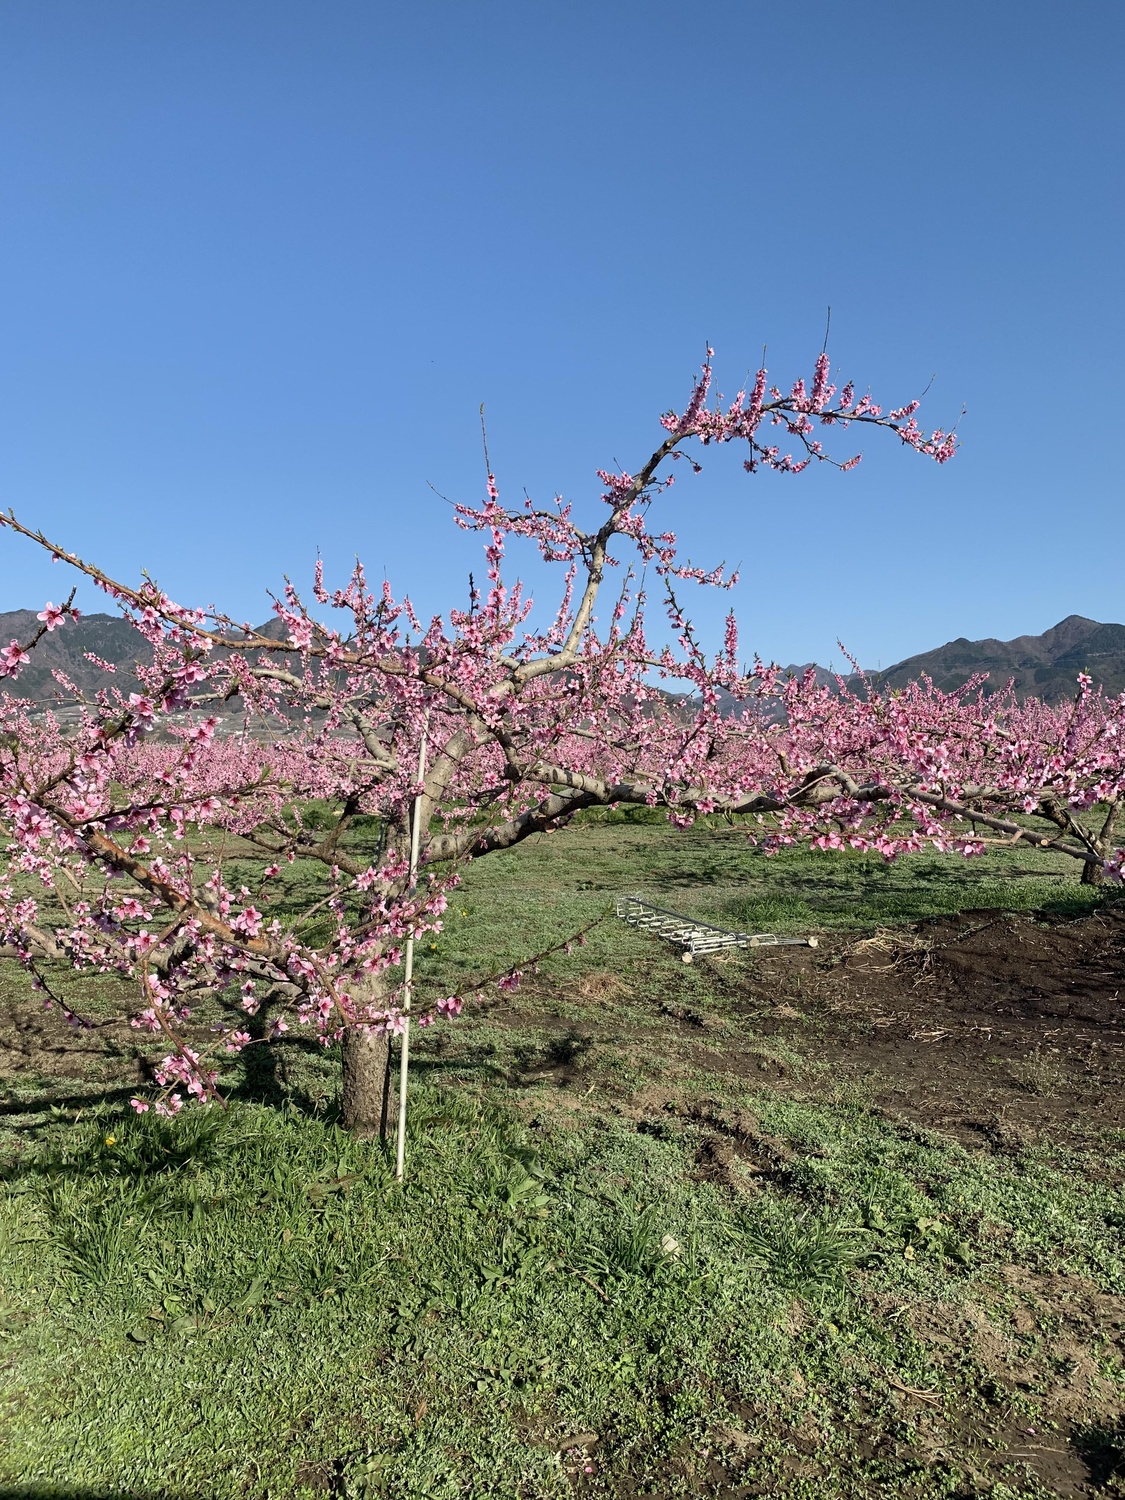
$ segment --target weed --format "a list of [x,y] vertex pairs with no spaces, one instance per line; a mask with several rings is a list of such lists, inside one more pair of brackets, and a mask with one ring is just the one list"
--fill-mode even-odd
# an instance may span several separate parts
[[856,1231],[815,1218],[807,1212],[792,1218],[782,1218],[767,1226],[749,1229],[742,1238],[744,1247],[770,1284],[778,1289],[811,1299],[840,1288],[859,1257]]
[[1044,1052],[1041,1047],[1036,1046],[1023,1061],[1012,1065],[1013,1078],[1019,1087],[1034,1096],[1049,1097],[1064,1091],[1068,1083],[1066,1071],[1057,1059]]
[[654,1206],[650,1205],[635,1214],[624,1213],[615,1225],[606,1242],[603,1256],[606,1269],[612,1273],[623,1275],[638,1275],[653,1272],[661,1260],[661,1221]]
[[151,1217],[150,1207],[145,1201],[113,1185],[107,1185],[99,1194],[88,1196],[69,1191],[69,1183],[48,1194],[47,1205],[51,1223],[51,1238],[67,1271],[86,1287],[102,1291],[121,1284],[129,1275],[135,1275],[138,1245]]

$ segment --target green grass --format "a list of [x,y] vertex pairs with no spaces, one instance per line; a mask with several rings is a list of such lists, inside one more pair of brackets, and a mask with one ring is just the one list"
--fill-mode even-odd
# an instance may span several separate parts
[[[300,1114],[248,1105],[168,1123],[111,1115],[46,1129],[5,1175],[3,1209],[5,1437],[0,1477],[65,1495],[67,1486],[189,1496],[313,1494],[312,1481],[338,1473],[346,1495],[567,1495],[577,1435],[596,1434],[584,1483],[595,1494],[630,1476],[679,1494],[699,1493],[711,1450],[750,1436],[758,1472],[786,1482],[793,1430],[817,1431],[816,1482],[852,1469],[857,1420],[903,1431],[894,1382],[933,1393],[944,1408],[987,1408],[993,1374],[965,1350],[952,1360],[885,1315],[886,1300],[961,1309],[995,1290],[999,1231],[1003,1263],[1043,1267],[1120,1288],[1122,1195],[1044,1162],[1007,1168],[938,1140],[909,1140],[856,1105],[750,1100],[795,1154],[789,1179],[742,1200],[691,1178],[696,1136],[685,1127],[657,1137],[591,1120],[566,1132],[530,1129],[502,1108],[424,1085],[413,1117],[410,1183],[396,1189],[380,1151]],[[863,1468],[872,1493],[962,1494],[963,1465],[911,1464],[908,1442]]]
[[[598,1494],[630,1474],[690,1495],[719,1429],[816,1428],[820,1476],[851,1466],[857,1390],[871,1421],[902,1424],[891,1380],[932,1392],[947,1406],[987,1403],[988,1372],[966,1351],[951,1363],[880,1312],[885,1297],[960,1307],[990,1285],[1000,1225],[1005,1263],[1046,1265],[1106,1287],[1121,1286],[1120,1194],[1044,1163],[1006,1168],[940,1141],[908,1140],[860,1107],[754,1099],[764,1122],[796,1152],[790,1180],[743,1200],[691,1179],[695,1140],[688,1128],[656,1137],[591,1121],[567,1132],[535,1132],[489,1104],[424,1086],[413,1118],[410,1184],[396,1189],[380,1151],[306,1116],[249,1105],[169,1123],[109,1115],[47,1130],[6,1174],[3,1210],[5,1439],[0,1477],[40,1484],[204,1496],[312,1494],[311,1481],[341,1469],[351,1494],[426,1495],[567,1495],[568,1438],[597,1434],[587,1485]],[[911,1465],[899,1456],[865,1466],[870,1485],[913,1484]],[[962,1474],[924,1465],[925,1494],[956,1494]],[[792,1444],[765,1439],[756,1457],[766,1475]]]
[[[165,1122],[128,1112],[110,1059],[81,1077],[28,1074],[13,1083],[0,1120],[0,1492],[14,1496],[316,1497],[494,1497],[767,1495],[1046,1496],[1011,1450],[1013,1432],[1032,1428],[1052,1444],[1053,1400],[1078,1303],[1124,1293],[1125,1140],[992,1154],[893,1122],[822,1072],[814,1047],[760,1036],[730,1013],[718,975],[610,920],[573,957],[550,959],[523,997],[419,1037],[406,1188],[397,1187],[380,1146],[349,1138],[334,1125],[337,1059],[301,1042],[249,1051],[226,1070],[231,1105]],[[632,888],[714,920],[789,931],[872,925],[991,904],[1081,912],[1093,901],[1070,866],[1014,852],[986,864],[924,856],[884,869],[858,857],[784,855],[768,862],[737,833],[604,818],[471,866],[442,936],[422,953],[421,986],[435,995],[563,936]],[[735,1161],[726,1182],[700,1174],[700,1152],[717,1128],[751,1119],[777,1160],[757,1175]],[[785,1095],[726,1072],[721,1053],[734,1040],[802,1080]],[[1083,1333],[1081,1369],[1119,1393],[1125,1380],[1109,1326]],[[659,1004],[692,1008],[708,1023],[690,1057],[671,1048]],[[82,996],[93,1013],[107,1013],[120,994],[102,981]],[[1089,1444],[1112,1455],[1117,1429],[1090,1417]],[[1040,1289],[1034,1320],[1019,1317],[1028,1284]],[[555,1073],[570,1068],[582,1077],[563,1089]]]

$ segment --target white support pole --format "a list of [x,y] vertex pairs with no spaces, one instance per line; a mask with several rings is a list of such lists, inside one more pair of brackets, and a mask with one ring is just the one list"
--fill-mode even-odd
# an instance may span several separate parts
[[[406,941],[402,1011],[404,1024],[401,1040],[396,1155],[396,1180],[400,1182],[404,1180],[408,1075],[409,1065],[410,1023],[414,954],[414,936],[412,930]],[[415,797],[412,822],[409,871],[410,889],[416,886],[419,858],[422,791]],[[418,770],[418,783],[420,788],[425,780],[428,728],[428,714],[423,726],[420,746]]]

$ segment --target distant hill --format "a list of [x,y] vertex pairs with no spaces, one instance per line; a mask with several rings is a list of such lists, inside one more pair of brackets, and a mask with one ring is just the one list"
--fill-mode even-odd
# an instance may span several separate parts
[[[62,669],[83,693],[92,698],[101,688],[116,687],[126,693],[139,689],[133,668],[138,660],[148,660],[147,644],[135,628],[119,616],[97,613],[82,615],[77,624],[69,621],[40,640],[15,683],[0,681],[0,687],[46,708],[60,701],[60,690],[51,672]],[[0,647],[15,639],[22,643],[31,639],[41,624],[32,610],[0,611]],[[276,616],[257,628],[260,634],[281,640],[287,630]],[[88,651],[118,669],[110,675],[86,658]]]
[[998,691],[1012,678],[1019,697],[1034,696],[1053,702],[1074,695],[1078,672],[1088,671],[1096,684],[1115,695],[1125,690],[1125,625],[1101,623],[1072,614],[1039,636],[1023,636],[1007,641],[992,639],[972,641],[962,637],[928,652],[913,656],[883,671],[869,674],[879,685],[895,688],[926,674],[943,691],[959,687],[977,672],[988,672],[987,690]]
[[[1023,636],[1006,642],[994,639],[971,641],[962,637],[936,649],[911,657],[884,670],[864,669],[867,682],[877,688],[897,688],[926,675],[944,692],[963,686],[976,673],[987,673],[986,693],[1000,691],[1013,679],[1018,697],[1035,696],[1050,702],[1070,698],[1076,692],[1078,672],[1085,671],[1111,696],[1125,691],[1125,625],[1104,624],[1073,614],[1039,636]],[[811,668],[818,685],[833,687],[838,675],[814,663],[788,665],[784,672],[799,677]],[[723,694],[724,712],[734,711],[733,701]],[[848,673],[844,679],[853,687],[859,687],[859,678]]]
[[[1073,614],[1039,636],[1022,636],[1010,641],[958,639],[880,671],[868,671],[868,679],[879,686],[896,688],[924,674],[945,691],[961,686],[975,673],[988,672],[987,690],[998,691],[1012,678],[1021,697],[1034,695],[1054,702],[1075,692],[1077,674],[1084,669],[1112,695],[1125,691],[1125,624],[1104,624]],[[137,687],[132,667],[145,650],[144,642],[133,627],[119,617],[92,613],[42,638],[16,684],[0,684],[46,707],[57,701],[58,691],[51,669],[62,669],[89,696],[109,683],[129,692]],[[0,646],[13,639],[27,641],[40,624],[31,609],[0,613]],[[277,640],[283,637],[286,627],[273,617],[258,629]],[[117,666],[117,673],[108,675],[84,658],[87,651]],[[833,675],[815,666],[817,681],[832,682]],[[792,665],[788,670],[800,674],[806,667]]]
[[[135,629],[120,617],[103,614],[82,615],[77,625],[69,621],[43,638],[31,653],[31,658],[15,682],[1,682],[0,688],[47,707],[58,701],[60,690],[52,675],[53,670],[63,670],[83,692],[91,696],[103,687],[116,686],[127,692],[137,690],[137,682],[131,670],[138,658],[144,659],[145,642]],[[0,613],[0,646],[14,639],[24,644],[41,626],[33,610],[16,610]],[[107,674],[84,658],[89,651],[118,668],[115,674]]]

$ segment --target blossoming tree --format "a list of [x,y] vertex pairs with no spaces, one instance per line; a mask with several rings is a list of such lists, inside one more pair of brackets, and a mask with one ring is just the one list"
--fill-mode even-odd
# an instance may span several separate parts
[[928,846],[974,856],[1000,844],[1061,852],[1082,862],[1082,883],[1100,885],[1105,877],[1122,880],[1122,850],[1116,846],[1125,794],[1125,694],[1109,700],[1080,672],[1074,701],[1059,706],[1018,699],[1010,683],[989,694],[980,675],[953,692],[941,692],[926,678],[883,693],[858,678],[819,685],[811,674],[779,683],[776,669],[757,669],[761,687],[773,687],[784,713],[770,736],[778,764],[771,786],[741,803],[740,811],[774,815],[763,841],[769,850],[804,840],[817,849],[871,849],[890,859]]
[[[461,867],[593,807],[627,803],[663,807],[680,822],[718,809],[764,819],[763,840],[879,849],[887,858],[927,841],[976,853],[989,837],[1028,838],[1016,813],[1043,812],[1056,846],[1113,870],[1112,817],[1094,834],[1081,821],[1084,808],[1120,799],[1122,710],[1084,689],[1069,716],[972,691],[946,696],[925,685],[888,697],[781,682],[775,668],[741,668],[733,619],[717,657],[703,651],[675,594],[680,582],[730,583],[681,562],[674,535],[649,519],[682,457],[698,471],[700,446],[742,444],[746,470],[794,474],[818,461],[853,468],[825,452],[825,428],[876,427],[942,464],[955,452],[951,434],[918,428],[915,403],[886,412],[849,384],[838,390],[822,353],[810,386],[768,387],[765,371],[730,403],[711,399],[710,356],[683,412],[664,415],[664,439],[636,473],[602,472],[602,519],[581,527],[568,504],[504,506],[490,472],[483,504],[456,506],[457,524],[484,533],[487,587],[426,623],[405,599],[368,587],[362,568],[333,590],[317,568],[308,603],[288,583],[275,605],[279,628],[260,632],[217,611],[182,608],[150,582],[131,588],[8,515],[3,524],[51,551],[106,591],[139,633],[138,693],[118,689],[105,662],[105,687],[89,700],[56,672],[62,713],[39,711],[11,690],[0,699],[0,822],[9,854],[0,878],[2,949],[49,987],[51,963],[123,975],[138,986],[137,1024],[167,1039],[155,1107],[167,1113],[218,1092],[218,1059],[247,1045],[249,1016],[267,1017],[272,1036],[294,1024],[342,1045],[344,1123],[369,1132],[386,1121],[390,1036],[404,1029],[402,958],[408,938],[437,929]],[[528,539],[562,575],[552,618],[535,625],[523,586],[504,577],[511,539]],[[74,619],[73,597],[43,610],[36,638],[0,650],[0,675],[16,680],[39,638]],[[319,891],[295,918],[276,898],[281,869],[296,859],[319,871]],[[243,1018],[201,1037],[191,1015],[201,993],[238,994]],[[649,645],[644,577],[655,578],[675,648]],[[416,1014],[420,1026],[460,1011],[463,997],[450,995]],[[375,817],[380,837],[366,846],[354,831]],[[245,733],[223,733],[231,707],[241,712]],[[763,712],[763,703],[780,698],[785,714]],[[331,807],[328,827],[308,809]]]

